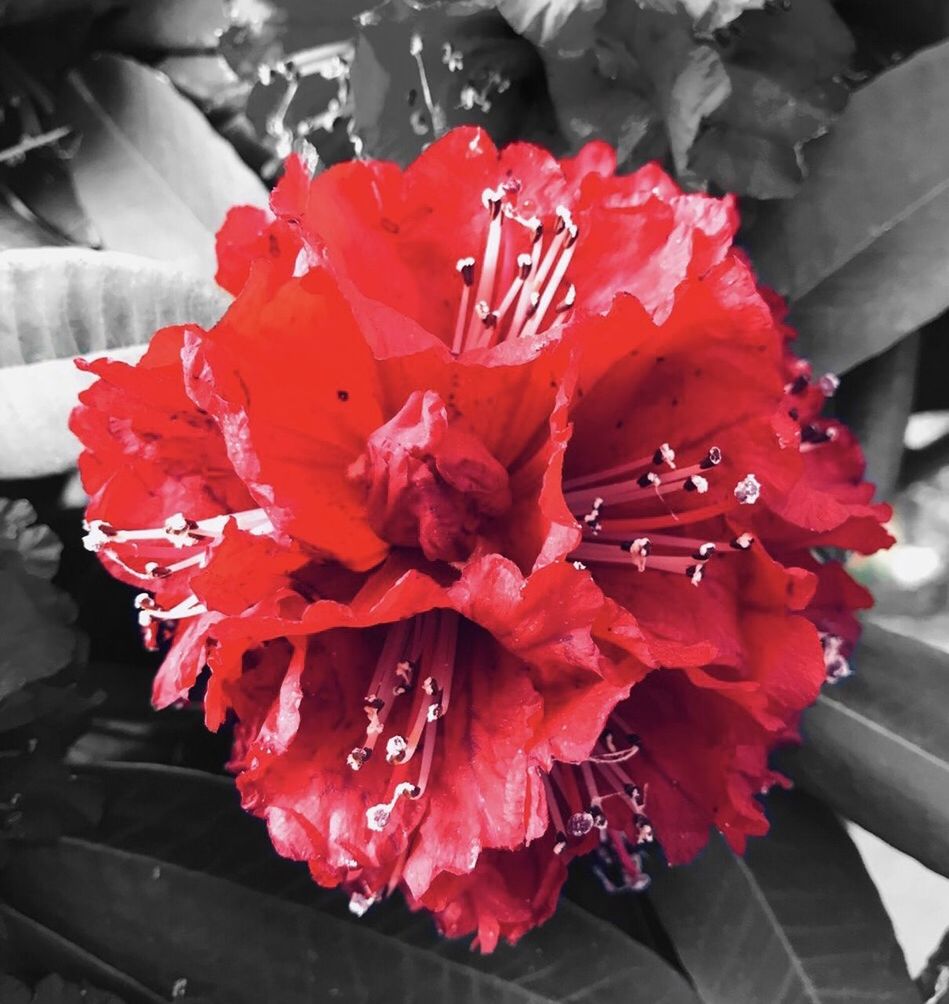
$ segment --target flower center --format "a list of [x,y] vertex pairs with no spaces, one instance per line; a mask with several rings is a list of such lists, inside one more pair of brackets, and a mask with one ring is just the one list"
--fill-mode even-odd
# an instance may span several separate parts
[[382,538],[397,546],[420,547],[429,560],[461,561],[472,552],[482,521],[502,515],[512,504],[507,471],[477,438],[450,419],[447,405],[434,391],[414,391],[396,416],[369,436],[366,452],[350,469],[350,477],[366,482],[368,521]]
[[[511,183],[483,191],[482,202],[490,217],[485,247],[480,260],[473,256],[459,258],[456,267],[462,281],[462,289],[452,343],[453,353],[488,347],[505,339],[535,335],[545,326],[550,327],[573,308],[576,300],[576,288],[566,278],[580,232],[566,207],[558,206],[547,225],[538,216],[525,217],[518,214],[513,201],[518,185]],[[515,255],[513,274],[507,280],[500,274],[499,263],[505,259],[503,236],[506,222],[508,230],[520,227],[524,249]],[[545,245],[545,233],[549,230],[552,235]]]
[[583,540],[572,556],[580,568],[589,563],[630,565],[640,572],[649,570],[686,575],[696,587],[701,583],[707,562],[715,555],[749,549],[754,540],[747,532],[726,540],[710,540],[662,530],[677,529],[724,515],[738,504],[755,504],[762,489],[754,474],[748,474],[722,499],[708,506],[683,506],[688,496],[707,495],[715,482],[715,469],[722,463],[723,452],[714,445],[698,460],[680,468],[676,463],[676,452],[665,442],[650,455],[595,473],[564,481],[564,495],[569,508],[583,528]]

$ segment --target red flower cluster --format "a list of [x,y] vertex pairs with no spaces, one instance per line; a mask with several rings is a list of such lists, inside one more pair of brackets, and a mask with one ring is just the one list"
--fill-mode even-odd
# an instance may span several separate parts
[[204,702],[210,728],[235,719],[234,765],[245,806],[266,819],[278,852],[307,862],[317,882],[347,888],[356,913],[399,887],[453,936],[476,930],[481,949],[516,938],[551,914],[571,856],[596,850],[612,882],[641,887],[640,846],[656,838],[671,863],[690,859],[715,825],[736,849],[768,827],[758,796],[780,778],[767,768],[769,750],[794,736],[797,718],[827,679],[841,676],[858,629],[852,611],[871,602],[838,564],[815,556],[827,546],[872,552],[889,542],[851,434],[819,413],[835,384],[792,356],[783,320],[732,243],[737,221],[733,201],[684,193],[655,165],[618,178],[611,149],[596,143],[562,163],[532,145],[496,150],[483,132],[461,128],[433,145],[407,170],[376,161],[341,164],[313,179],[292,159],[268,212],[234,209],[219,236],[220,281],[237,299],[210,332],[187,326],[159,331],[140,364],[84,363],[98,377],[73,415],[89,502],[87,543],[119,579],[143,585],[138,611],[149,642],[171,641],[153,693],[160,707],[185,697],[207,668]]

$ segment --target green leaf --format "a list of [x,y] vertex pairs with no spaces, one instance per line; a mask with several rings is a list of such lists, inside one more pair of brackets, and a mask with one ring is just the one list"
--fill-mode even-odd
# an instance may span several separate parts
[[68,596],[49,582],[53,570],[50,566],[58,563],[58,543],[47,528],[35,526],[36,515],[28,503],[0,500],[0,701],[14,694],[30,683],[53,675],[69,663],[78,651],[79,637],[72,626],[77,612]]
[[854,95],[847,110],[828,135],[808,148],[809,176],[795,200],[763,208],[746,237],[752,259],[764,281],[792,299],[792,320],[801,334],[800,348],[820,368],[842,371],[883,350],[949,307],[949,249],[945,237],[949,222],[949,45],[945,42],[880,75]]
[[5,1004],[125,1004],[121,999],[110,993],[98,989],[84,982],[82,984],[68,983],[58,974],[51,974],[38,982],[32,992],[24,984],[10,976],[0,975],[0,993]]
[[[496,10],[470,9],[468,5],[436,2],[419,11],[406,0],[390,0],[361,25],[351,72],[354,130],[361,139],[368,155],[407,164],[444,131],[462,123],[484,126],[499,145],[518,139],[539,139],[547,145],[557,141],[551,108],[541,83],[543,71],[538,54],[528,41],[516,35]],[[433,107],[428,109],[418,63],[412,52],[412,36],[421,38],[422,50],[419,54]]]
[[45,245],[71,243],[93,247],[101,247],[101,239],[86,217],[79,203],[67,161],[51,149],[41,149],[33,152],[19,164],[7,165],[0,175],[3,185],[38,222],[48,234],[40,243]]
[[[143,986],[61,936],[4,904],[0,904],[0,919],[5,929],[5,940],[9,941],[21,966],[35,970],[52,969],[72,980],[88,981],[96,986],[117,994],[128,1004],[166,1004],[167,998],[153,993]],[[91,1004],[96,998],[81,998],[83,1004]],[[7,1004],[7,998],[0,995],[1,999]]]
[[877,486],[877,497],[890,498],[895,488],[901,467],[907,422],[913,409],[916,378],[920,353],[920,336],[914,332],[877,357],[866,360],[848,374],[835,399],[835,413],[856,434],[867,462],[867,478]]
[[926,966],[916,979],[916,984],[927,1004],[945,1004],[949,999],[949,930],[947,930],[927,961]]
[[189,52],[211,52],[217,47],[221,34],[232,24],[238,22],[262,26],[272,14],[272,7],[263,0],[239,0],[235,3],[223,4],[218,0],[135,0],[134,4],[117,16],[110,19],[104,26],[104,37],[110,47],[135,51],[158,52],[173,51],[180,55]]
[[655,877],[650,895],[704,1004],[734,1004],[738,1001],[790,1004],[828,1004],[842,1001],[881,1004],[919,1004],[889,919],[855,846],[831,812],[805,795],[778,793],[768,798],[772,829],[767,838],[751,841],[745,859],[735,856],[717,834],[704,854],[692,865],[670,869]]
[[173,261],[181,267],[209,278],[215,273],[214,236],[229,208],[236,204],[267,205],[267,191],[258,177],[240,160],[231,146],[217,135],[202,114],[161,75],[127,58],[105,55],[92,58],[69,76],[58,107],[63,119],[78,129],[83,137],[71,167],[80,200],[107,248]]
[[497,8],[518,34],[525,36],[535,45],[546,46],[558,41],[569,49],[582,49],[592,36],[592,26],[606,6],[606,0],[495,0]]
[[[438,940],[424,914],[413,915],[393,900],[359,920],[348,916],[341,896],[315,888],[301,866],[277,859],[259,822],[240,812],[232,783],[190,771],[125,765],[98,768],[92,772],[108,780],[109,797],[101,833],[107,844],[67,838],[54,847],[12,847],[11,864],[0,875],[0,890],[13,907],[161,994],[185,978],[189,993],[240,1004],[275,999],[287,1004],[317,1000],[452,1000],[528,1004],[643,1001],[652,1004],[697,1004],[685,981],[660,959],[607,924],[564,902],[556,918],[513,949],[503,948],[487,958],[470,952],[466,945]],[[289,895],[296,903],[254,891],[254,887]]]
[[592,44],[560,50],[544,49],[548,84],[560,126],[574,147],[592,138],[603,138],[618,148],[620,162],[628,169],[668,155],[684,185],[698,189],[712,183],[720,189],[760,198],[785,198],[795,193],[804,173],[802,146],[827,129],[845,103],[848,92],[838,76],[847,69],[854,45],[850,33],[828,0],[796,0],[790,10],[744,12],[736,29],[711,35],[702,25],[733,16],[733,4],[710,5],[705,1],[652,0],[649,4],[611,3],[597,24]]
[[34,248],[65,243],[62,239],[47,231],[37,222],[29,219],[15,211],[9,206],[0,201],[0,251],[15,248]]
[[0,8],[0,25],[9,25],[51,18],[79,11],[101,14],[120,5],[125,0],[7,0]]
[[0,300],[5,306],[0,318],[0,478],[31,477],[64,471],[74,464],[79,449],[66,424],[79,390],[88,385],[89,377],[75,369],[72,357],[106,352],[136,359],[156,329],[174,323],[214,324],[229,298],[213,284],[175,266],[138,256],[78,249],[48,248],[0,251]]
[[868,622],[856,656],[854,676],[831,688],[825,688],[815,705],[803,717],[803,747],[788,754],[781,765],[805,788],[824,799],[837,811],[939,873],[949,876],[949,732],[946,728],[945,706],[949,671],[949,654]]

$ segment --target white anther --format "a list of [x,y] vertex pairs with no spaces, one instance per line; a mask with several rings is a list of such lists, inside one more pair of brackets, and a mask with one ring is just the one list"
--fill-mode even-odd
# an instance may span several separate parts
[[572,308],[576,300],[576,286],[571,282],[564,297],[555,307],[555,312],[563,312]]
[[634,539],[630,546],[629,551],[630,557],[633,563],[640,572],[644,572],[646,568],[647,558],[649,554],[651,545],[649,538],[643,537]]
[[404,737],[400,735],[394,735],[387,740],[386,749],[386,760],[390,763],[400,759],[404,754],[407,748],[407,743]]
[[577,560],[572,562],[573,567],[579,571],[587,570],[587,566],[581,561]]
[[676,466],[675,461],[676,454],[668,442],[661,444],[657,451],[661,460],[670,468],[674,470]]
[[396,786],[392,799],[387,803],[380,803],[369,808],[366,813],[367,824],[369,829],[375,832],[382,832],[388,823],[392,812],[400,797],[404,795],[414,798],[421,796],[421,791],[413,784],[409,782],[402,782]]
[[410,55],[415,57],[421,54],[423,50],[423,43],[420,35],[416,33],[413,33],[410,39]]
[[366,763],[371,753],[367,747],[355,747],[347,757],[347,765],[354,771],[358,771]]
[[745,532],[736,537],[731,543],[731,546],[736,549],[742,550],[746,550],[750,548],[754,540],[753,536],[749,533]]
[[579,838],[586,836],[593,828],[595,823],[593,815],[588,812],[578,812],[573,814],[567,819],[566,824],[567,833],[572,837]]
[[456,269],[461,276],[466,286],[472,286],[474,270],[476,264],[476,260],[472,255],[467,257],[459,258],[456,263]]
[[441,702],[433,702],[428,707],[426,714],[426,718],[427,722],[432,723],[438,720],[441,716],[442,713]]
[[555,214],[560,224],[564,228],[570,229],[571,228],[576,229],[573,223],[571,211],[566,206],[558,205],[555,210]]
[[818,381],[818,386],[825,397],[832,397],[836,392],[840,384],[840,380],[834,373],[825,373]]
[[740,504],[754,504],[758,501],[761,490],[761,484],[753,473],[749,473],[746,477],[735,486],[734,495]]
[[699,494],[704,494],[708,492],[709,486],[707,479],[700,475],[691,475],[686,482],[686,487],[691,486],[691,489]]
[[83,524],[86,532],[83,538],[83,544],[86,550],[94,553],[107,544],[115,536],[115,532],[107,522],[102,520],[94,520]]
[[485,188],[482,193],[481,200],[485,209],[492,209],[503,201],[504,191],[500,186],[497,189]]
[[367,911],[376,901],[376,896],[367,896],[359,892],[353,892],[350,897],[349,902],[349,911],[357,917],[362,917]]

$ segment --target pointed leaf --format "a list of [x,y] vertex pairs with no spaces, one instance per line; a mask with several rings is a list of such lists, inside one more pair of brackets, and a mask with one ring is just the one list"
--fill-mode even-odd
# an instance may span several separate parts
[[[88,980],[96,986],[120,995],[125,1004],[166,1004],[166,997],[156,995],[143,986],[61,936],[19,913],[5,904],[0,904],[0,919],[5,927],[7,937],[12,943],[20,960],[34,968],[52,969],[72,980]],[[80,1004],[94,1004],[95,997],[83,997]]]
[[944,237],[949,226],[949,43],[942,43],[885,72],[856,93],[832,132],[808,148],[809,175],[796,199],[763,207],[747,237],[752,259],[763,280],[793,300],[792,320],[801,333],[801,349],[820,368],[842,371],[883,350],[949,307],[949,248]]
[[138,358],[154,331],[167,324],[190,322],[207,325],[215,322],[227,303],[228,296],[211,283],[171,265],[132,255],[61,248],[0,251],[0,301],[5,305],[0,320],[0,478],[33,477],[62,471],[74,464],[79,449],[66,424],[78,393],[90,380],[73,365],[75,355],[120,354],[129,359]]
[[655,878],[650,896],[705,1004],[733,1004],[737,1001],[766,1001],[772,1004],[827,1004],[847,1001],[853,1004],[917,1004],[918,1000],[890,922],[858,852],[834,814],[813,800],[799,794],[779,793],[768,798],[773,829],[766,838],[752,841],[744,860],[734,855],[717,835],[703,855],[691,865],[667,870]]
[[201,113],[177,91],[167,78],[129,59],[102,54],[69,75],[58,109],[63,119],[81,132],[82,140],[71,167],[81,203],[108,248],[174,261],[180,266],[209,278],[215,273],[214,236],[229,208],[236,204],[267,205],[267,191],[258,177],[242,162],[228,143],[218,136]]
[[949,688],[949,655],[926,644],[867,623],[855,661],[855,675],[832,688],[826,688],[803,719],[804,746],[790,753],[782,765],[801,785],[826,800],[836,810],[939,873],[949,876],[949,731],[946,727],[946,695]]

